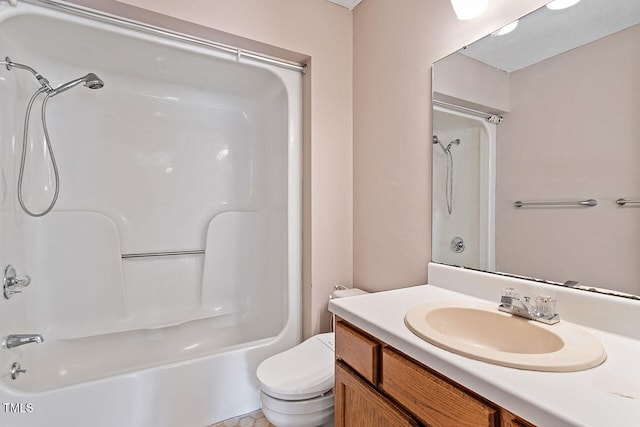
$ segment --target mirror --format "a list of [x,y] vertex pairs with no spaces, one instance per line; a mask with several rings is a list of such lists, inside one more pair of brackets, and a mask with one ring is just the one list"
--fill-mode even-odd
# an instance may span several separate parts
[[578,288],[640,299],[640,44],[640,3],[636,0],[583,0],[568,9],[552,10],[545,6],[519,20],[515,29],[508,34],[487,36],[434,64],[432,255],[435,262],[531,278]]

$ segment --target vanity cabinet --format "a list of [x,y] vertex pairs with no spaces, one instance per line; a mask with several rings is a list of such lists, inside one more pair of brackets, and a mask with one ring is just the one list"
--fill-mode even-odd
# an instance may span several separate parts
[[446,426],[533,427],[533,425],[468,390],[345,321],[337,319],[335,344],[336,354],[335,421],[335,427],[374,426]]

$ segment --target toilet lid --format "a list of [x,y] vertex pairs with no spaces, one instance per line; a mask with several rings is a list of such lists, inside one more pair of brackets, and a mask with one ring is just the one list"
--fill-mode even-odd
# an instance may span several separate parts
[[263,361],[257,369],[257,377],[261,390],[271,396],[285,400],[299,400],[318,396],[332,389],[334,385],[334,333],[326,333],[313,336],[300,344],[282,353],[277,354]]

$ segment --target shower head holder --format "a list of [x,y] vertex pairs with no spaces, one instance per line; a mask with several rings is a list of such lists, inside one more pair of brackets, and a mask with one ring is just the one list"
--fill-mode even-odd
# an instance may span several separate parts
[[41,85],[41,86],[45,88],[49,91],[53,89],[48,80],[34,69],[31,67],[23,64],[17,63],[12,61],[10,57],[6,56],[4,61],[0,61],[0,63],[4,63],[8,71],[10,71],[14,68],[16,68],[28,71],[34,76]]

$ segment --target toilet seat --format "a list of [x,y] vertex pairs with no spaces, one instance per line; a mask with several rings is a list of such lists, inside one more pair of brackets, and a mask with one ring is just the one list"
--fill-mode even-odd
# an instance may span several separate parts
[[303,400],[322,395],[331,390],[334,385],[334,333],[324,333],[312,337],[300,344],[284,352],[273,356],[263,361],[259,366],[256,373],[260,389],[269,396],[284,400]]

